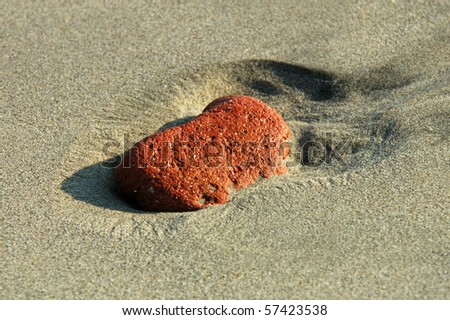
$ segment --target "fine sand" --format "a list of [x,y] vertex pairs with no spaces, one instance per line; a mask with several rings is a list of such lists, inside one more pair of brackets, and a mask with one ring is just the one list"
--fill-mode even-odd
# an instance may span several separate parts
[[[2,2],[2,138],[3,150],[0,293],[2,299],[420,299],[450,299],[449,188],[450,6],[447,1],[413,4],[396,0],[383,2],[337,1],[278,1],[269,3],[162,4],[93,2],[83,3]],[[214,98],[229,94],[254,95],[278,110],[292,130],[288,174],[262,180],[249,188],[233,193],[231,202],[194,212],[139,212],[116,195],[111,160],[138,139],[196,115]],[[296,146],[311,142],[309,161],[301,161],[308,153]]]

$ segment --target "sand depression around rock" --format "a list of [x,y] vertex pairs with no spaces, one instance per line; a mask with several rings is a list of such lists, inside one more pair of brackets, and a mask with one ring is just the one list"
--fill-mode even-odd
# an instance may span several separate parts
[[166,129],[144,139],[127,151],[117,169],[116,176],[121,192],[145,210],[161,211],[180,211],[200,209],[208,205],[228,202],[231,188],[240,189],[252,184],[261,176],[265,178],[288,172],[284,161],[289,151],[288,146],[282,144],[289,136],[289,127],[276,111],[259,100],[246,96],[226,96],[215,100],[208,105],[200,115],[187,123]]

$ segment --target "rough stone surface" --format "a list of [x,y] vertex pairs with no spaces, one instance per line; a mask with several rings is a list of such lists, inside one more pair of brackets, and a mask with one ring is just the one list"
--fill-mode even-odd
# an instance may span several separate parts
[[208,105],[201,114],[189,122],[178,126],[169,128],[143,139],[126,152],[116,172],[117,182],[122,193],[144,210],[157,211],[179,211],[196,210],[212,204],[221,204],[229,201],[230,189],[243,188],[253,183],[261,176],[265,178],[287,172],[287,168],[283,161],[288,153],[288,148],[284,141],[289,137],[289,128],[280,115],[273,109],[257,99],[246,96],[226,96],[215,100]]

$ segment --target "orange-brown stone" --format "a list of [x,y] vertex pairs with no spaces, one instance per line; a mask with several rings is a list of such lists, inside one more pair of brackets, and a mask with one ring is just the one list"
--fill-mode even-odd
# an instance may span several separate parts
[[257,99],[246,96],[227,96],[215,100],[208,105],[201,114],[189,122],[178,126],[169,128],[143,139],[126,152],[116,172],[117,182],[122,193],[136,203],[142,209],[154,211],[177,211],[196,210],[212,204],[228,203],[231,188],[239,189],[254,183],[261,176],[265,178],[287,172],[287,168],[283,161],[287,157],[288,149],[284,141],[289,137],[289,128],[280,115],[273,109]]

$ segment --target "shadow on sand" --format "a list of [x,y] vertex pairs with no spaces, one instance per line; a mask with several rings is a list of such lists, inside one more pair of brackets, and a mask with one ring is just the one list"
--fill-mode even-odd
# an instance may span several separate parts
[[115,168],[119,163],[121,159],[122,155],[88,166],[77,171],[70,177],[63,181],[60,188],[75,199],[81,201],[97,206],[113,210],[122,211],[132,213],[146,213],[143,211],[139,210],[123,199],[119,193],[115,182],[114,173]]

